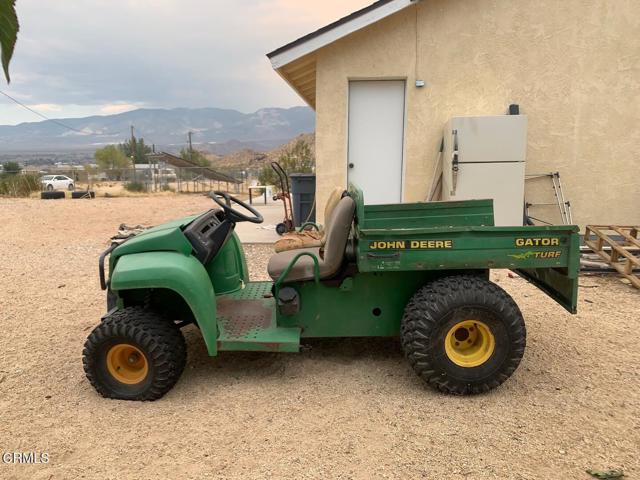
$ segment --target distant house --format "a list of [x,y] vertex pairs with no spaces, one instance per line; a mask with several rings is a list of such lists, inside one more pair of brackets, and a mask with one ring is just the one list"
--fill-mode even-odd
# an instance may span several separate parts
[[[565,193],[572,203],[576,223],[640,223],[640,188],[640,35],[638,29],[640,2],[589,0],[517,0],[498,2],[491,0],[382,0],[267,54],[275,70],[316,112],[317,201],[322,206],[332,188],[355,177],[369,195],[388,202],[425,200],[432,178],[445,123],[451,116],[502,115],[510,103],[517,103],[528,118],[527,174],[561,171]],[[553,201],[550,182],[527,182],[526,197]],[[365,168],[349,168],[355,147],[366,151]],[[541,207],[538,215],[553,219],[554,206]]]

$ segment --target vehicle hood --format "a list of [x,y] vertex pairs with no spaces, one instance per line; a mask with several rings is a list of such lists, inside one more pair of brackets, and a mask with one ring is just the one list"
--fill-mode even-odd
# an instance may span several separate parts
[[188,256],[192,251],[192,247],[190,243],[182,233],[183,228],[195,219],[203,214],[198,214],[165,223],[151,228],[126,241],[112,252],[109,263],[111,271],[119,257],[130,254],[157,251],[172,251],[182,253]]
[[183,228],[197,218],[204,214],[204,212],[196,215],[192,215],[168,222],[155,226],[145,230],[141,233],[137,235],[134,239],[144,237],[151,234],[152,235],[159,231],[178,228]]

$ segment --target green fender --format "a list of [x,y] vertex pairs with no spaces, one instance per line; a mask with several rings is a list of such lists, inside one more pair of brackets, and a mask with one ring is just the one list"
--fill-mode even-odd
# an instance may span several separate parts
[[216,302],[215,293],[209,276],[203,265],[194,257],[175,252],[158,251],[123,255],[118,259],[110,279],[110,288],[115,291],[137,289],[160,288],[170,289],[181,295],[191,310],[197,322],[203,336],[209,355],[217,355],[217,343]]

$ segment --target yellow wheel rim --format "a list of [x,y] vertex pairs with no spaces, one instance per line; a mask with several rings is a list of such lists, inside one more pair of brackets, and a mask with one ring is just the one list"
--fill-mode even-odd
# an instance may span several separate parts
[[134,346],[129,344],[117,344],[108,350],[106,362],[107,368],[110,374],[118,381],[125,384],[137,384],[143,381],[146,377],[148,373],[148,363],[146,357],[141,350]]
[[495,339],[490,329],[485,323],[475,320],[465,320],[456,324],[450,329],[445,338],[445,350],[448,357],[452,362],[459,366],[467,368],[471,368],[479,366],[486,362],[491,356],[495,349]]

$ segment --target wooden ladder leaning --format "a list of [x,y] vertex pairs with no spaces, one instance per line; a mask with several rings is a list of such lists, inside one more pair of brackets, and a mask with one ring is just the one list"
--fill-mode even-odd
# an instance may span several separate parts
[[[638,238],[639,226],[592,225],[587,225],[585,229],[584,243],[609,264],[618,271],[618,273],[630,281],[633,286],[640,289],[640,239]],[[610,238],[613,236],[623,237],[620,239]]]

